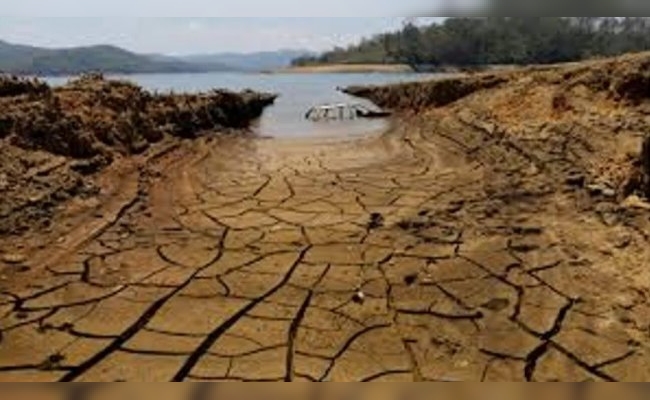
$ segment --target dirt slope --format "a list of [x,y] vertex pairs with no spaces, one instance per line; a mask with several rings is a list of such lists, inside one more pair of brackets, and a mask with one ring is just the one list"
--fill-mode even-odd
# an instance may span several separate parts
[[191,138],[207,131],[219,131],[224,134],[230,130],[246,128],[251,121],[261,115],[263,108],[273,102],[274,96],[249,92],[237,93],[222,91],[192,95],[166,94],[152,94],[131,83],[107,80],[99,75],[88,75],[72,81],[63,87],[51,88],[42,82],[10,77],[0,77],[0,195],[0,235],[19,234],[29,230],[49,229],[57,207],[72,199],[83,200],[94,197],[103,189],[90,177],[115,162],[113,169],[123,168],[120,163],[133,161],[134,154],[142,160],[161,149],[178,142],[177,138]]
[[161,156],[136,179],[122,179],[121,196],[112,197],[105,227],[91,230],[82,224],[50,245],[2,267],[0,285],[0,379],[38,381],[166,381],[171,380],[244,381],[551,381],[650,380],[650,276],[646,265],[650,255],[650,206],[630,193],[643,189],[625,183],[636,173],[642,138],[647,130],[646,54],[615,60],[470,78],[462,83],[462,94],[435,100],[437,86],[454,87],[452,82],[367,90],[365,94],[382,105],[400,109],[420,91],[417,112],[407,110],[388,135],[341,140],[265,140],[242,137],[197,140]]

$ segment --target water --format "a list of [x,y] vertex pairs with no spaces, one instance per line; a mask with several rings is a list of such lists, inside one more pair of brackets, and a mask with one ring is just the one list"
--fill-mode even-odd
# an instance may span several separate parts
[[[387,126],[387,121],[382,119],[372,120],[359,119],[355,120],[311,122],[303,118],[309,107],[331,103],[357,103],[368,104],[365,100],[357,99],[337,91],[336,88],[357,85],[385,84],[430,79],[431,75],[387,73],[351,74],[342,73],[330,74],[274,74],[240,73],[203,73],[201,74],[147,74],[109,77],[130,80],[151,91],[161,91],[190,92],[207,91],[214,88],[224,88],[238,91],[245,89],[276,93],[280,96],[274,105],[267,109],[254,128],[259,135],[274,137],[300,137],[358,135],[384,130]],[[68,78],[48,78],[47,81],[54,85],[64,84]]]

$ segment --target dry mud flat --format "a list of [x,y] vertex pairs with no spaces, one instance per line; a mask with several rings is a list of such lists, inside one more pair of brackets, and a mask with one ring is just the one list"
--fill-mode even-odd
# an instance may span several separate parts
[[395,130],[383,136],[344,140],[290,141],[243,138],[198,139],[158,158],[148,168],[150,179],[140,183],[142,189],[104,227],[91,233],[76,231],[14,265],[4,265],[0,285],[0,379],[10,381],[461,381],[644,381],[650,379],[650,274],[647,269],[650,211],[642,198],[647,180],[638,158],[644,133],[648,131],[649,56],[644,54],[615,60],[521,71],[427,84],[355,90],[382,105],[415,111],[401,117]]

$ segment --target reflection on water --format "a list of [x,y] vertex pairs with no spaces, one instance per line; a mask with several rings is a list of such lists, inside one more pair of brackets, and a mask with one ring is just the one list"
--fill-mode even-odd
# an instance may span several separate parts
[[[353,98],[336,90],[336,88],[352,85],[385,84],[425,79],[430,79],[432,75],[370,73],[366,74],[267,74],[245,73],[204,73],[202,74],[152,74],[121,76],[116,77],[133,81],[147,89],[154,91],[165,91],[188,92],[205,91],[215,88],[225,88],[233,90],[252,89],[258,91],[272,92],[280,95],[274,106],[268,108],[262,117],[256,124],[254,129],[262,136],[285,137],[299,137],[357,135],[384,130],[387,126],[387,120],[365,120],[325,121],[315,122],[306,120],[304,116],[310,107],[324,104],[353,102],[367,104],[365,100]],[[55,85],[65,83],[68,78],[48,78],[47,81]]]

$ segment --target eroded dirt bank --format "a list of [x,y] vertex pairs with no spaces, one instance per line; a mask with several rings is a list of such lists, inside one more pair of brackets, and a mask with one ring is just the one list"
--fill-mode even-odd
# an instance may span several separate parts
[[[235,93],[219,91],[195,95],[150,93],[131,83],[104,79],[101,75],[87,75],[71,81],[62,87],[52,88],[43,82],[0,75],[0,196],[0,235],[18,235],[50,229],[59,210],[73,199],[77,204],[95,198],[103,191],[110,192],[110,185],[120,181],[119,175],[136,166],[127,164],[144,164],[146,160],[179,144],[179,138],[193,138],[207,131],[226,133],[238,129],[244,129],[276,98],[272,95],[249,92]],[[109,168],[105,178],[96,174]]]
[[0,289],[0,380],[255,380],[259,381],[464,380],[609,380],[642,381],[650,378],[650,275],[647,270],[650,212],[642,197],[644,180],[637,159],[648,123],[646,100],[648,55],[611,61],[470,78],[460,84],[467,89],[475,79],[492,83],[440,102],[426,85],[367,90],[363,93],[384,106],[398,108],[421,90],[418,113],[401,117],[395,130],[383,136],[344,140],[292,141],[240,138],[198,139],[177,154],[163,154],[150,169],[146,193],[124,206],[105,230],[63,236],[58,246],[46,247],[21,264],[3,266]]

